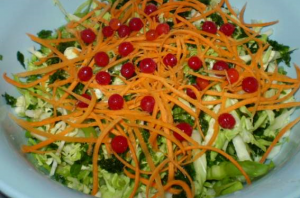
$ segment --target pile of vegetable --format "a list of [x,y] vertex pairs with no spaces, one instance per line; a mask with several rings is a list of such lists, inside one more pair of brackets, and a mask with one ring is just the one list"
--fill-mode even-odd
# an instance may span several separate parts
[[[55,1],[67,17],[68,23],[54,31],[42,30],[36,35],[28,34],[32,41],[40,44],[40,49],[31,48],[32,57],[26,63],[27,71],[15,74],[12,78],[4,74],[4,80],[17,87],[21,94],[17,99],[6,93],[3,95],[9,104],[14,107],[18,117],[11,115],[11,119],[27,131],[28,143],[21,148],[24,153],[31,153],[37,166],[59,182],[73,189],[100,197],[171,197],[175,198],[214,197],[234,192],[242,189],[243,185],[261,177],[269,172],[275,166],[271,160],[279,151],[282,144],[288,140],[289,131],[300,119],[289,122],[290,116],[299,104],[293,97],[300,84],[300,69],[296,66],[297,79],[287,77],[283,67],[278,66],[281,62],[290,65],[290,48],[270,39],[271,30],[263,32],[262,28],[278,22],[267,22],[245,23],[244,18],[245,7],[239,12],[231,6],[228,0],[214,0],[156,1],[138,0],[101,2],[96,0],[88,0],[80,6],[74,14],[67,13],[59,2]],[[25,58],[18,52],[19,59],[23,63]]]

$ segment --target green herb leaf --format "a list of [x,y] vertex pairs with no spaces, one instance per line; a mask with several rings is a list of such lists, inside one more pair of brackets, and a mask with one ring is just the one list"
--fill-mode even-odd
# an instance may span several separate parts
[[[130,0],[121,0],[120,2],[116,7],[118,10],[120,8],[128,2]],[[116,0],[111,0],[113,4],[114,2],[115,4]]]
[[66,73],[62,70],[57,70],[54,74],[50,75],[49,80],[49,84],[53,84],[56,80],[62,80],[66,79],[65,74]]
[[283,67],[278,67],[278,73],[284,75],[288,74],[287,73]]
[[73,92],[80,95],[81,93],[82,95],[82,91],[84,87],[84,84],[80,83],[79,82],[75,88],[74,88]]
[[6,93],[1,96],[4,97],[6,101],[6,104],[12,106],[10,107],[15,107],[16,105],[17,99],[14,97]]
[[[187,176],[185,175],[180,171],[178,171],[175,176],[176,181],[177,180],[181,180],[188,184],[190,187],[191,185],[191,184]],[[193,163],[186,165],[183,167],[187,173],[191,176],[195,175],[195,170],[193,164]],[[175,186],[175,188],[182,189],[182,192],[176,195],[173,195],[173,198],[185,198],[187,197],[185,191],[180,187]]]
[[24,65],[25,60],[24,56],[19,50],[17,53],[17,59],[24,68],[25,68],[25,63]]
[[60,62],[60,58],[56,57],[52,57],[54,58],[49,58],[46,62],[48,66],[51,65],[56,64]]
[[52,31],[50,30],[41,30],[41,31],[37,33],[38,37],[42,39],[46,39],[52,36]]
[[291,57],[291,53],[294,51],[290,51],[290,47],[286,45],[281,44],[276,41],[269,39],[267,40],[269,44],[273,47],[273,50],[278,51],[281,55],[281,59],[280,57],[277,61],[278,64],[282,62],[283,62],[288,66],[290,66]]
[[76,176],[78,175],[81,170],[82,165],[78,163],[75,163],[71,166],[70,171],[71,176],[75,177]]
[[210,5],[210,0],[197,0],[200,2],[206,5]]
[[112,156],[111,158],[105,159],[101,159],[98,164],[100,165],[100,167],[108,171],[109,172],[114,173],[118,173],[123,171],[123,168],[124,166],[116,157]]
[[63,42],[58,45],[57,48],[61,53],[65,53],[63,52],[67,49],[66,48],[70,47],[74,47],[75,46],[75,42],[73,41],[69,42]]
[[212,20],[213,22],[214,20],[215,24],[218,24],[216,25],[220,26],[224,24],[224,22],[222,18],[219,14],[215,13],[214,13],[209,16]]
[[173,111],[173,117],[175,122],[185,122],[193,126],[194,124],[194,120],[193,120],[191,115],[186,112],[185,110],[178,106],[174,106]]
[[201,112],[199,118],[199,123],[201,127],[202,132],[206,135],[209,127],[209,124],[207,120],[205,120],[204,116],[205,118],[205,113],[203,112]]
[[0,61],[4,60],[3,59],[3,55],[0,54]]
[[26,82],[32,82],[37,80],[42,76],[40,75],[32,75],[28,77],[27,76]]
[[148,131],[144,129],[140,129],[141,132],[144,140],[147,144],[148,143],[150,136],[150,135],[149,131]]

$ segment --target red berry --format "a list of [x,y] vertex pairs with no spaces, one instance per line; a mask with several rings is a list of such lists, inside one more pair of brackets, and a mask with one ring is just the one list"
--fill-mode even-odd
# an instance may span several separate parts
[[141,101],[141,106],[142,110],[148,112],[148,113],[152,113],[155,105],[155,101],[154,97],[150,96],[145,96]]
[[103,52],[99,52],[95,54],[94,58],[95,62],[97,65],[97,66],[102,67],[104,67],[108,65],[109,61],[109,55],[108,57],[107,53]]
[[109,26],[105,26],[104,28],[103,26],[102,32],[104,37],[110,37],[114,34],[114,30]]
[[110,20],[109,25],[113,30],[118,30],[121,25],[121,23],[119,19],[115,18],[114,18]]
[[99,85],[106,85],[110,84],[111,80],[111,77],[109,73],[104,71],[101,71],[97,73],[95,77],[96,81]]
[[228,113],[225,113],[221,114],[218,118],[218,122],[221,127],[225,129],[233,129],[235,125],[236,122],[234,117],[230,114]]
[[153,40],[157,39],[158,35],[156,30],[151,30],[147,31],[146,35],[146,39],[149,41],[153,41]]
[[[88,104],[81,101],[78,101],[77,103],[77,107],[82,108],[87,108],[88,106]],[[81,95],[83,97],[89,100],[91,100],[91,96],[85,93]]]
[[[186,93],[188,96],[194,99],[198,98],[196,96],[196,95],[192,89],[188,88],[187,87]],[[193,85],[193,86],[200,91],[200,87],[196,84]]]
[[122,64],[121,71],[122,76],[128,79],[132,77],[135,73],[135,68],[133,64],[129,62],[127,64],[126,62],[123,66]]
[[124,100],[122,96],[118,94],[114,94],[110,96],[108,100],[108,105],[111,110],[118,110],[122,109],[124,104]]
[[175,55],[170,53],[168,53],[163,59],[163,63],[167,66],[174,67],[176,64],[177,66],[177,59]]
[[140,31],[143,27],[144,25],[141,19],[139,18],[132,18],[129,23],[129,27],[131,31]]
[[201,91],[205,89],[210,83],[209,80],[208,80],[201,78],[197,77],[196,82],[198,86]]
[[130,35],[131,31],[129,27],[126,25],[121,25],[117,31],[118,31],[118,34],[120,38],[123,38]]
[[85,66],[83,67],[81,67],[78,72],[78,77],[80,80],[86,82],[84,81],[88,81],[92,78],[93,74],[93,71],[91,67]]
[[90,29],[89,28],[81,31],[81,38],[85,43],[89,44],[94,42],[96,38],[96,34]]
[[[213,70],[220,71],[228,70],[229,68],[228,64],[224,61],[218,61],[216,62],[215,62],[213,66]],[[223,75],[216,75],[219,76],[225,76]]]
[[125,56],[129,55],[134,49],[133,45],[129,42],[124,42],[120,44],[118,48],[118,51],[120,55],[124,57]]
[[214,34],[218,33],[217,32],[217,26],[214,22],[210,21],[205,21],[202,26],[202,30],[209,33]]
[[162,23],[160,24],[156,27],[157,34],[159,35],[159,36],[163,34],[168,34],[170,30],[170,28],[168,24],[166,23]]
[[126,150],[127,152],[128,146],[128,142],[126,138],[127,137],[121,136],[116,136],[112,139],[111,144],[112,149],[115,151],[115,152],[120,154],[125,152]]
[[224,33],[226,36],[230,36],[234,33],[235,29],[235,26],[233,24],[229,23],[227,23],[223,24],[220,28],[220,32]]
[[143,73],[147,73],[151,74],[155,72],[157,66],[153,59],[149,58],[146,58],[142,60],[139,65],[140,67],[140,71]]
[[232,84],[238,81],[239,79],[239,73],[235,68],[231,68],[227,70],[228,80],[231,84]]
[[252,77],[247,77],[243,79],[242,84],[242,88],[245,92],[249,93],[253,93],[257,91],[259,87],[259,84],[256,78]]
[[[187,135],[190,136],[192,135],[193,127],[187,123],[183,122],[184,123],[179,123],[176,127],[182,131]],[[180,135],[178,133],[174,132],[173,135],[174,133],[175,138],[179,140],[179,141],[183,141],[186,139],[184,138]]]
[[144,12],[146,15],[149,15],[154,12],[157,11],[158,8],[153,4],[149,4],[145,7]]
[[191,56],[193,57],[190,57],[188,61],[188,65],[191,69],[195,70],[199,70],[202,66],[202,62],[201,59],[196,56]]

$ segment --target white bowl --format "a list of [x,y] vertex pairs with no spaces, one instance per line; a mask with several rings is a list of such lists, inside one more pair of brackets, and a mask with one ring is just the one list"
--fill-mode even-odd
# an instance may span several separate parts
[[[20,146],[26,142],[24,136],[24,131],[17,126],[8,118],[7,113],[12,110],[5,105],[4,101],[1,97],[0,104],[0,191],[14,198],[54,198],[73,197],[71,198],[90,197],[69,189],[51,180],[47,177],[37,171],[20,151]],[[43,29],[54,29],[65,23],[64,17],[51,0],[1,0],[0,5],[0,52],[3,56],[3,60],[0,63],[0,72],[2,77],[4,72],[9,74],[19,72],[23,70],[16,58],[16,52],[20,51],[28,56],[27,48],[34,45],[24,33],[36,33]],[[241,191],[224,197],[236,198],[235,197],[251,198],[255,197],[290,198],[300,197],[300,168],[299,170],[300,158],[299,148],[300,142],[300,124],[294,127],[289,143],[284,145],[281,154],[275,159],[276,167],[272,172]],[[300,44],[299,34],[300,30],[299,22],[300,18],[299,8],[300,4],[300,0],[290,0],[286,1],[278,0],[248,0],[248,4],[246,14],[246,19],[261,19],[265,21],[271,21],[279,19],[280,23],[274,26],[275,34],[271,37],[277,40],[292,47],[299,48]],[[17,95],[17,90],[6,83],[0,77],[0,93],[8,92],[10,94]],[[62,0],[63,6],[64,4],[68,11],[73,12],[82,0]],[[232,5],[240,9],[247,0],[231,0]],[[300,52],[298,50],[293,53],[293,62],[300,64]],[[295,77],[294,67],[288,69],[289,75]],[[296,111],[292,118],[300,116],[300,112]],[[300,96],[298,91],[296,98],[300,101]]]

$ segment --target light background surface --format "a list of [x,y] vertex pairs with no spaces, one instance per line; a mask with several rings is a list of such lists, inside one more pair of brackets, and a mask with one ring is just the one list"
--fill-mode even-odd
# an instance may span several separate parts
[[[7,118],[7,113],[10,109],[5,105],[1,96],[0,103],[0,190],[13,198],[62,198],[66,197],[79,198],[90,197],[79,193],[78,193],[52,181],[45,176],[37,172],[33,167],[19,151],[21,145],[24,141],[24,132]],[[23,70],[16,58],[16,52],[19,51],[28,55],[27,48],[34,45],[24,33],[30,33],[34,34],[43,29],[54,29],[65,23],[64,17],[61,13],[58,8],[53,6],[52,0],[0,0],[0,52],[3,56],[3,61],[0,61],[0,76],[5,72],[9,74],[19,72]],[[241,191],[225,197],[227,198],[251,198],[255,197],[290,198],[300,198],[300,157],[299,149],[300,139],[300,127],[298,124],[294,129],[289,143],[284,146],[282,153],[276,160],[278,166],[268,175]],[[265,21],[280,20],[279,24],[272,27],[275,31],[272,37],[280,42],[296,48],[300,48],[300,41],[299,37],[300,27],[299,23],[300,17],[299,9],[300,5],[300,0],[231,0],[232,4],[239,9],[247,2],[246,18],[250,23],[250,19],[260,19]],[[17,90],[7,84],[0,77],[0,94],[7,92],[13,95],[17,95]],[[73,12],[82,0],[63,0],[61,1],[65,6],[68,11]],[[300,53],[298,49],[293,55],[293,62],[300,64]],[[289,75],[295,77],[294,68],[289,68]],[[295,117],[300,115],[298,110],[294,116]],[[300,99],[299,92],[296,99]]]

